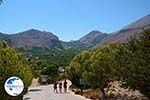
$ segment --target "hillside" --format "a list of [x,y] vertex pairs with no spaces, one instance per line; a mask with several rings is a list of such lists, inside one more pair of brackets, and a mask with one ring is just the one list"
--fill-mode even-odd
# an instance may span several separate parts
[[65,50],[69,49],[82,50],[92,47],[96,45],[105,44],[112,42],[127,42],[130,37],[135,35],[139,35],[138,33],[142,31],[142,29],[149,28],[150,28],[150,14],[146,16],[145,16],[134,22],[126,26],[115,32],[113,32],[109,34],[100,32],[101,31],[95,30],[90,32],[86,35],[80,38],[79,40],[67,42],[59,40],[59,39],[57,36],[50,32],[35,30],[36,29],[32,29],[22,32],[21,32],[14,34],[9,35],[7,34],[0,33],[0,38],[1,40],[5,40],[7,43],[13,47],[18,48],[30,49],[34,47],[39,47],[51,49],[65,49]]
[[90,46],[91,46],[95,45],[99,43],[107,36],[108,36],[108,34],[100,32],[100,31],[95,30],[90,32],[89,33],[78,40],[79,41],[82,43],[86,44]]
[[113,42],[127,42],[130,37],[136,35],[138,36],[139,34],[143,29],[150,28],[150,15],[146,15],[148,16],[145,16],[134,22],[124,27],[117,31],[112,33],[101,42],[100,44],[108,43]]
[[5,40],[9,43],[8,44],[12,46],[12,47],[19,48],[29,49],[33,47],[42,47],[50,49],[57,48],[61,49],[62,47],[60,42],[57,36],[56,36],[50,32],[41,31],[33,29],[31,29],[29,30],[15,34],[10,35],[2,34],[1,32],[0,37],[0,39]]

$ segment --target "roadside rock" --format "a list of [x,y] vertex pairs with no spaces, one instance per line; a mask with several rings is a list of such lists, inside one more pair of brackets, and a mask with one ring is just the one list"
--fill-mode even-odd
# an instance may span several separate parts
[[114,81],[109,83],[109,87],[107,88],[105,88],[106,95],[110,98],[113,98],[110,100],[149,100],[149,99],[145,97],[142,93],[139,93],[141,92],[137,90],[133,90],[128,87],[129,88],[123,88],[122,85],[123,83],[120,81]]

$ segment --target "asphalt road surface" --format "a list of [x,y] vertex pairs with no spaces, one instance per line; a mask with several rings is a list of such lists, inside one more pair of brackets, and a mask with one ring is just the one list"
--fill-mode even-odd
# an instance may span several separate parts
[[[79,95],[75,95],[73,92],[69,91],[67,92],[69,93],[54,93],[53,89],[53,85],[46,85],[42,86],[33,86],[29,87],[28,92],[25,96],[24,94],[23,100],[88,100],[90,99],[86,99],[86,98]],[[68,85],[71,85],[71,83],[72,82],[68,81]]]

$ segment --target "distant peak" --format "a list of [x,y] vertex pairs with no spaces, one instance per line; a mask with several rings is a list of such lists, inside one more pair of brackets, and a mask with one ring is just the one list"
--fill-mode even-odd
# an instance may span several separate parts
[[94,30],[89,33],[102,33],[102,32],[98,30]]
[[43,31],[36,29],[28,29],[30,30],[26,30],[26,32],[37,32],[48,33],[52,33],[44,30]]
[[33,29],[29,29],[29,30],[26,31],[39,31],[41,30]]

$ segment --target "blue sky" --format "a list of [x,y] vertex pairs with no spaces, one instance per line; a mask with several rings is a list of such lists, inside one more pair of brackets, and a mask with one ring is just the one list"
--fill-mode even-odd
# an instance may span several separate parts
[[52,32],[60,38],[60,39],[65,41],[76,40],[93,30],[98,30],[104,32],[110,33],[116,31],[126,25],[148,14],[150,14],[150,0],[4,0],[4,2],[0,7],[0,32],[8,33],[10,34],[27,30],[32,28],[47,31]]

